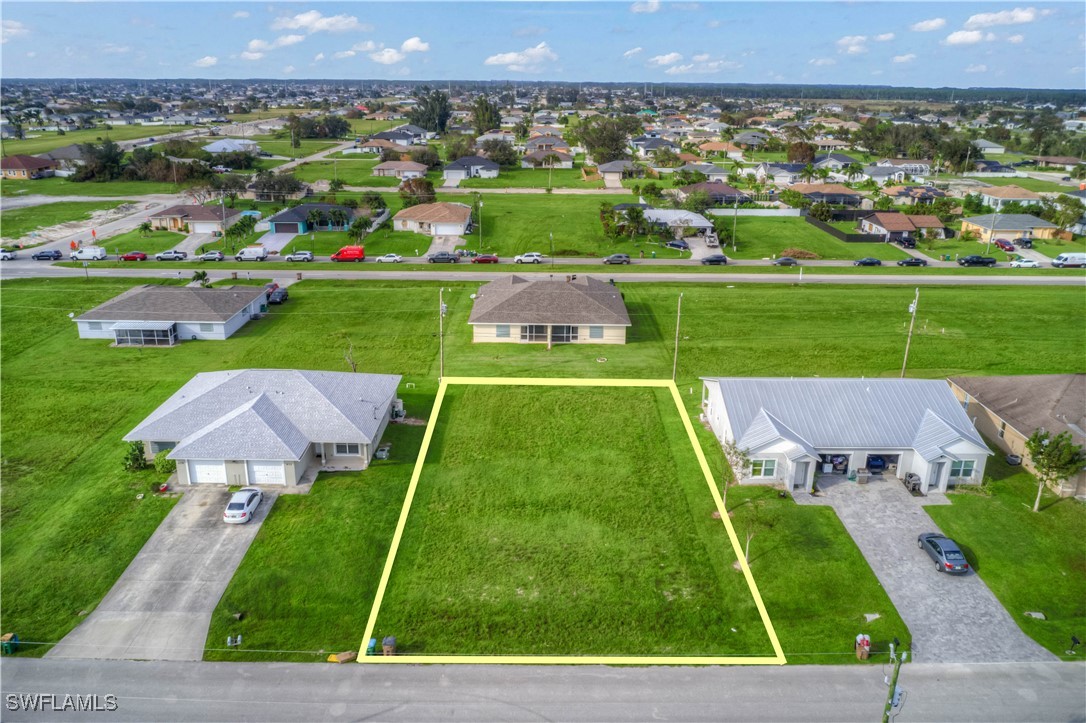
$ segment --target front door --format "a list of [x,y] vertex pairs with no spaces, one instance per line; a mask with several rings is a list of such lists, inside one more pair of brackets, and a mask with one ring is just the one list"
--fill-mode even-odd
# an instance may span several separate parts
[[806,461],[798,462],[795,466],[795,473],[793,478],[792,489],[805,488],[807,483],[809,465],[810,463]]

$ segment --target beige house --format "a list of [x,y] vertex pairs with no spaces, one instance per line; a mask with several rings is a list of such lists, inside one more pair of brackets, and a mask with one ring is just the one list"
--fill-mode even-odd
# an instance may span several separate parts
[[1009,239],[1021,237],[1045,239],[1054,238],[1057,227],[1052,223],[1028,214],[1000,214],[996,213],[962,219],[961,232],[964,236],[968,231],[974,233],[978,241],[986,244],[998,238]]
[[[1005,452],[1021,455],[1025,468],[1033,471],[1025,444],[1034,431],[1042,428],[1054,435],[1069,431],[1075,444],[1086,446],[1086,374],[1063,374],[1058,375],[1001,376],[995,377],[956,377],[948,380],[953,391],[980,432]],[[1072,478],[1063,482],[1057,492],[1063,496],[1086,497],[1086,468]]]
[[242,218],[242,211],[222,206],[178,205],[152,214],[149,218],[153,229],[179,232],[213,234],[220,234]]
[[393,218],[394,231],[406,231],[434,236],[462,236],[470,230],[472,211],[470,207],[462,203],[446,202],[437,202],[428,204],[420,204],[402,209]]
[[529,279],[515,274],[484,284],[477,294],[469,320],[473,328],[473,341],[493,343],[545,343],[549,346],[559,343],[598,344],[625,344],[627,329],[631,324],[622,296],[615,286],[588,276],[566,276],[561,278]]
[[426,165],[410,161],[388,161],[374,165],[373,175],[380,177],[388,176],[403,179],[417,178],[424,177],[428,169]]
[[1015,203],[1025,206],[1041,204],[1042,195],[1014,185],[1006,186],[995,186],[983,189],[979,192],[982,202],[996,211],[1001,211],[1006,204]]

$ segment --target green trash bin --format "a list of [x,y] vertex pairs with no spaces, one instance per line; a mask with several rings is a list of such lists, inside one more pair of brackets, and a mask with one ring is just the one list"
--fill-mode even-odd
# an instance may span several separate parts
[[654,249],[651,253],[652,258],[656,258],[656,253]]
[[19,648],[19,639],[17,634],[8,633],[0,637],[0,652],[7,655],[17,652]]

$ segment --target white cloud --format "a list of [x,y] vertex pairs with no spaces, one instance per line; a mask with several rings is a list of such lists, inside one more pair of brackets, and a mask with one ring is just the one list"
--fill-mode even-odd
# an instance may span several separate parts
[[122,46],[112,43],[108,43],[100,48],[100,52],[104,54],[110,54],[117,55],[129,53],[131,49],[129,46]]
[[972,64],[965,68],[965,72],[970,73],[982,73],[988,70],[987,66],[983,64]]
[[653,66],[657,66],[672,65],[677,63],[683,59],[683,57],[680,53],[674,52],[655,56],[647,61],[648,65]]
[[895,38],[895,33],[890,32],[877,35],[873,38],[877,41],[882,42],[890,41]]
[[646,0],[643,2],[634,2],[630,7],[630,11],[637,14],[654,13],[661,9],[661,4],[660,0]]
[[356,51],[350,50],[345,51],[338,51],[333,54],[333,59],[344,59],[356,56]]
[[1036,8],[1030,7],[1028,8],[1017,8],[995,12],[975,14],[968,18],[964,24],[964,28],[971,29],[985,28],[997,26],[1024,24],[1032,22],[1042,15],[1050,14],[1043,12],[1038,12]]
[[917,55],[910,53],[908,54],[894,56],[892,60],[895,63],[906,63],[911,62],[916,59]]
[[985,41],[991,41],[995,39],[994,34],[990,33],[986,34],[979,30],[959,30],[947,36],[944,42],[948,45],[970,45]]
[[260,59],[264,57],[264,53],[258,52],[245,51],[240,53],[240,57],[245,60],[255,61]]
[[250,41],[247,46],[247,50],[251,53],[262,53],[279,48],[296,44],[304,41],[306,36],[295,34],[281,36],[270,42],[260,39],[254,39]]
[[824,66],[830,66],[835,65],[837,61],[832,58],[814,58],[808,61],[809,65],[821,67]]
[[484,65],[505,66],[507,70],[515,72],[541,72],[547,62],[552,62],[558,60],[558,55],[544,41],[535,46],[522,51],[501,53],[490,56],[484,61]]
[[207,55],[193,62],[194,67],[206,68],[211,67],[217,64],[218,58],[215,56]]
[[10,40],[15,38],[24,36],[29,34],[29,29],[21,22],[13,20],[3,20],[0,30],[0,44],[5,44]]
[[706,23],[707,27],[712,28],[718,28],[722,24],[720,20],[713,19]]
[[[700,74],[713,74],[718,73],[724,70],[732,70],[742,68],[743,64],[733,61],[728,61],[720,59],[716,60],[708,60],[709,56],[706,54],[694,57],[695,62],[690,64],[674,65],[666,70],[664,74],[673,75]],[[703,61],[698,59],[703,57]]]
[[862,35],[855,35],[851,36],[845,36],[836,41],[838,48],[838,52],[840,52],[852,55],[865,53],[869,50],[866,45],[868,38]]
[[643,48],[639,46],[626,51],[623,55],[624,58],[630,58],[642,52]]
[[711,56],[707,52],[702,54],[696,55],[692,57],[692,61],[700,63],[705,62],[709,60]]
[[424,52],[429,51],[430,47],[428,43],[422,41],[420,37],[416,36],[406,40],[401,44],[400,51],[404,53],[419,52]]
[[291,65],[288,65],[284,67],[282,72],[285,74],[289,74],[294,72],[296,70],[295,66]]
[[1021,44],[1024,40],[1024,36],[1020,34],[1018,34],[1007,37],[1007,41],[1013,44]]
[[321,52],[314,56],[313,61],[315,62],[319,62],[325,59],[325,53]]
[[386,65],[391,65],[399,62],[405,59],[405,54],[393,48],[385,48],[381,50],[370,54],[369,57],[375,62]]
[[338,33],[352,31],[372,31],[372,26],[359,22],[357,17],[344,14],[332,16],[325,16],[318,11],[312,10],[289,17],[278,17],[271,26],[273,30],[301,30],[307,33],[327,32]]
[[938,30],[944,27],[947,21],[943,18],[934,18],[926,20],[920,21],[910,26],[910,30],[918,32],[928,32]]
[[27,58],[33,58],[37,56],[37,53],[34,51],[29,51],[25,54]]
[[240,10],[233,13],[232,17],[236,19],[242,19],[250,17],[250,13],[248,11]]

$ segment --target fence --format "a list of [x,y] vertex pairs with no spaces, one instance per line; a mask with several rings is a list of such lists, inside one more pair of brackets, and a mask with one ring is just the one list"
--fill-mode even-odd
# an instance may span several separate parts
[[859,243],[884,242],[885,240],[884,236],[873,234],[857,234],[845,232],[810,216],[804,216],[805,221],[810,224],[815,226],[821,230],[842,241]]

